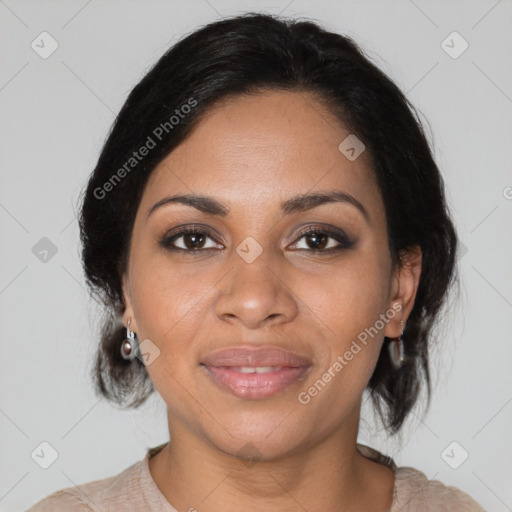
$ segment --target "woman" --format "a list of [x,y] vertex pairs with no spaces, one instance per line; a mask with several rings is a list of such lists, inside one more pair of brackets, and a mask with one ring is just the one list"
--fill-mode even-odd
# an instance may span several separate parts
[[132,91],[117,118],[85,191],[80,222],[84,269],[92,291],[101,293],[110,314],[104,326],[96,364],[97,386],[102,395],[123,406],[139,406],[155,388],[167,405],[170,442],[150,449],[145,458],[113,477],[57,492],[36,504],[30,511],[61,510],[300,511],[361,511],[484,510],[463,491],[429,479],[418,469],[398,467],[391,458],[357,442],[362,396],[367,389],[388,431],[396,434],[415,404],[422,384],[430,391],[428,358],[431,331],[455,279],[456,235],[444,197],[443,183],[415,112],[399,89],[363,55],[353,40],[325,31],[312,22],[286,21],[273,16],[248,14],[215,22],[189,35],[170,49]]

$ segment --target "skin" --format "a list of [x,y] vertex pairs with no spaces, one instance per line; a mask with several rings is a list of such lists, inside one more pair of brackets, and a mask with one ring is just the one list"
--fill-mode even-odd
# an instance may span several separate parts
[[[393,269],[388,246],[384,206],[366,152],[351,162],[337,148],[350,132],[310,93],[267,91],[223,101],[209,110],[188,138],[161,162],[150,177],[135,219],[127,272],[122,276],[125,304],[124,323],[137,333],[139,342],[148,338],[161,352],[147,367],[151,380],[167,406],[171,442],[149,462],[151,475],[168,501],[178,510],[219,511],[386,511],[391,506],[394,478],[392,470],[359,454],[356,444],[362,395],[376,364],[384,337],[399,337],[413,306],[421,270],[421,253],[417,247],[403,254],[403,267]],[[241,344],[277,346],[311,358],[313,366],[304,379],[281,393],[262,400],[240,399],[218,388],[198,363],[212,350]],[[298,393],[309,389],[350,346],[360,333],[396,304],[402,308],[306,406],[298,401]],[[279,205],[294,195],[337,189],[354,196],[367,209],[368,219],[354,206],[345,202],[326,203],[312,209],[283,216]],[[201,225],[206,238],[195,245],[213,250],[172,252],[158,244],[165,235],[182,224]],[[312,253],[316,240],[300,234],[301,228],[315,226],[343,231],[356,243],[332,254]],[[190,206],[171,202],[147,215],[153,204],[172,194],[196,194],[214,197],[231,211],[224,217],[203,213]],[[250,264],[235,249],[249,236],[262,247],[262,253]],[[256,459],[249,465],[241,456],[252,450]],[[173,242],[182,248],[190,237],[180,237]],[[327,238],[329,248],[340,245],[334,238]]]

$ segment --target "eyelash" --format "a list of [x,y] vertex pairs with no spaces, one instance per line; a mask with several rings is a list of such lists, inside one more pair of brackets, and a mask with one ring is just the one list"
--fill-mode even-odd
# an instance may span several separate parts
[[[298,249],[296,250],[325,254],[332,254],[351,247],[355,244],[344,232],[340,232],[334,231],[328,228],[314,227],[308,227],[301,231],[297,240],[293,243],[296,244],[306,236],[316,234],[322,234],[335,240],[339,245],[335,247],[327,249]],[[167,250],[175,252],[182,252],[194,256],[209,251],[219,250],[212,248],[185,249],[176,247],[172,245],[177,239],[189,234],[201,234],[212,238],[207,229],[190,226],[181,229],[169,236],[165,236],[160,240],[159,245]]]

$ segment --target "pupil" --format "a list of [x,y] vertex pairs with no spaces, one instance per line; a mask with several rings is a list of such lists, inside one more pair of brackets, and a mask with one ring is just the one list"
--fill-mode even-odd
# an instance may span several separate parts
[[328,237],[324,234],[320,234],[314,233],[310,235],[309,234],[310,240],[313,240],[313,244],[315,244],[316,245],[312,248],[318,249],[322,249],[326,246]]
[[200,234],[192,233],[188,233],[190,234],[185,235],[184,239],[186,247],[189,248],[197,248],[197,243],[199,238],[199,242],[203,241],[204,237]]

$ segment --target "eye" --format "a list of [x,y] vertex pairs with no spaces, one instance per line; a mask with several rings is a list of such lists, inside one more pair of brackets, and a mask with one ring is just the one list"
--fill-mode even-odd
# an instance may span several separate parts
[[198,252],[206,250],[219,249],[218,244],[213,240],[208,231],[204,229],[195,227],[187,227],[178,230],[164,237],[159,243],[164,249],[175,251]]
[[[170,251],[191,253],[199,253],[205,251],[218,250],[223,248],[222,244],[217,244],[207,229],[198,227],[185,227],[176,230],[166,235],[159,241],[159,245],[165,249]],[[291,248],[297,250],[304,250],[308,252],[331,253],[349,248],[355,244],[344,232],[327,228],[317,227],[310,227],[301,231],[299,238]]]
[[309,252],[332,253],[349,248],[355,244],[342,230],[332,230],[328,228],[316,227],[307,228],[300,233],[300,237],[293,247],[297,250],[305,250]]

